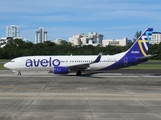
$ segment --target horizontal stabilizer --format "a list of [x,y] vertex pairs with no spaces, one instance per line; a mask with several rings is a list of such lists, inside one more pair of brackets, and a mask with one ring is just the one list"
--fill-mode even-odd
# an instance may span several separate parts
[[153,55],[149,55],[141,57],[135,58],[138,60],[142,60],[149,59],[155,56],[157,56],[157,54]]

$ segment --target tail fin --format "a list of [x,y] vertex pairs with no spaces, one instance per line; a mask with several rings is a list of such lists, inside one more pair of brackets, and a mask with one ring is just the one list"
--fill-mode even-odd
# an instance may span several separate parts
[[135,55],[136,57],[147,56],[148,52],[149,44],[151,39],[153,28],[147,28],[142,34],[136,41],[128,51],[128,53],[126,54],[131,55]]

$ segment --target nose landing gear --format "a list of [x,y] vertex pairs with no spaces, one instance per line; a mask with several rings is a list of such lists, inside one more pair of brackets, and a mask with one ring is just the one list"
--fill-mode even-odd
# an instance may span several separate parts
[[19,71],[18,70],[18,75],[21,76],[21,72]]

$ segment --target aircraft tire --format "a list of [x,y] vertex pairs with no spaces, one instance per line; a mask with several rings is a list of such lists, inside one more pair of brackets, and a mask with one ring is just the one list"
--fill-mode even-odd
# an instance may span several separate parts
[[19,70],[18,75],[21,76],[21,72]]
[[81,71],[77,71],[76,75],[79,76],[81,76]]

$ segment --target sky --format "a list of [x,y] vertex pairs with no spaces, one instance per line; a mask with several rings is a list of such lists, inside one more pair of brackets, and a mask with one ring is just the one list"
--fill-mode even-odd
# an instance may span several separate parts
[[102,0],[0,0],[0,37],[6,37],[6,26],[15,25],[20,27],[20,36],[29,39],[33,42],[35,41],[35,33],[40,27],[44,27],[45,30],[48,31],[48,40],[52,41],[58,38],[67,40],[75,34],[83,33],[87,34],[90,32],[96,32],[104,35],[104,39],[121,39],[125,37],[132,40],[134,35],[137,31],[144,31],[146,28],[153,27],[155,32],[161,32],[161,0]]

